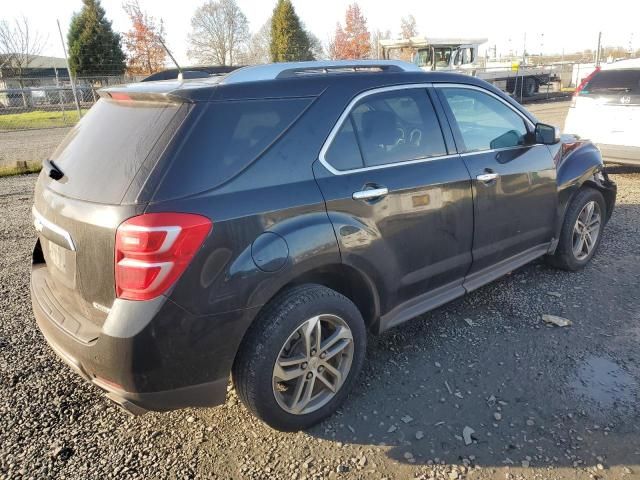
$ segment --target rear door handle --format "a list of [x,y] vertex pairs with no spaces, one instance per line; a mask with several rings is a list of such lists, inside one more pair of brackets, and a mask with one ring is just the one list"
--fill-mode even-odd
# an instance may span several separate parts
[[375,188],[367,189],[359,191],[353,193],[352,198],[355,200],[370,200],[386,196],[389,192],[388,188],[384,187]]
[[498,178],[500,176],[496,173],[486,173],[482,174],[476,176],[477,180],[484,183],[488,183]]

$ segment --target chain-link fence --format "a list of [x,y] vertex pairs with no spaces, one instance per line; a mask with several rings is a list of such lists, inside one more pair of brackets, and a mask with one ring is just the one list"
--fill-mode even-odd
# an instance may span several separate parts
[[40,164],[43,159],[50,155],[71,128],[79,121],[78,104],[82,116],[99,98],[98,90],[103,87],[136,81],[140,78],[125,76],[79,77],[76,82],[77,106],[71,84],[66,78],[63,82],[57,78],[0,78],[0,173],[4,170],[17,168],[25,170]]
[[[78,122],[78,113],[73,90],[70,82],[53,82],[45,78],[12,78],[7,80],[0,79],[0,131],[49,128],[70,126]],[[81,109],[85,110],[91,107],[99,98],[98,90],[106,86],[127,83],[138,80],[137,78],[122,76],[110,76],[108,77],[86,77],[77,79],[75,87],[78,103]]]

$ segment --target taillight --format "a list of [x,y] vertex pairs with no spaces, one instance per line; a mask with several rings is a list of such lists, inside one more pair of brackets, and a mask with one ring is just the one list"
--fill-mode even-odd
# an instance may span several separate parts
[[576,103],[576,98],[585,87],[592,79],[601,69],[601,67],[597,66],[594,71],[591,72],[588,76],[583,79],[574,92],[570,107],[574,107]]
[[117,297],[130,300],[149,300],[162,294],[178,279],[202,244],[212,227],[212,222],[207,218],[199,215],[180,213],[151,213],[129,218],[117,228],[115,247],[115,284]]

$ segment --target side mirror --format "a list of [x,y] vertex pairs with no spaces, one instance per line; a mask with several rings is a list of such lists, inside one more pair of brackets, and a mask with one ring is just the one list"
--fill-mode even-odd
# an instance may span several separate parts
[[536,142],[547,145],[551,145],[559,143],[561,139],[561,133],[559,128],[557,127],[541,123],[537,123],[535,127],[535,136]]

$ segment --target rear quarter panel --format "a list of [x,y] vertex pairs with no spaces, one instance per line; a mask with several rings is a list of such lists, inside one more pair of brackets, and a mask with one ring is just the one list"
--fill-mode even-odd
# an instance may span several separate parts
[[[314,105],[271,148],[239,175],[219,187],[191,196],[149,204],[146,212],[163,211],[182,211],[203,214],[213,221],[212,232],[199,252],[169,295],[171,299],[195,315],[210,315],[263,305],[288,283],[300,275],[321,265],[340,264],[340,255],[333,229],[326,212],[324,200],[313,176],[312,165],[330,128],[333,111]],[[184,178],[171,178],[163,181],[190,181],[186,172]],[[213,158],[216,152],[201,152]],[[277,238],[284,239],[285,247]]]

